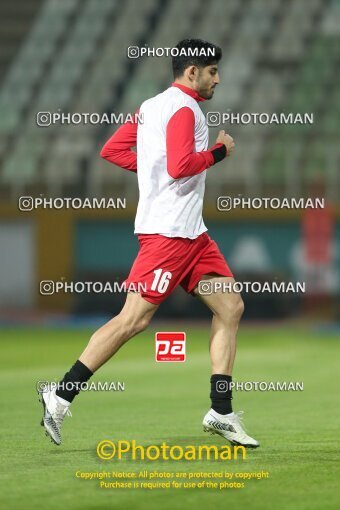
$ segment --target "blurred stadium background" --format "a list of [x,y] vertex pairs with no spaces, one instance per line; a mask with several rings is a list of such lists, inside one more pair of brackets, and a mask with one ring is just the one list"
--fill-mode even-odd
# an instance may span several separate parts
[[[245,295],[246,318],[322,317],[331,320],[339,319],[340,269],[340,89],[339,84],[340,0],[155,0],[2,0],[0,7],[0,163],[0,308],[3,321],[16,321],[44,311],[68,314],[116,313],[125,299],[122,295],[61,294],[43,296],[38,293],[40,280],[93,281],[122,280],[127,274],[139,248],[133,233],[133,220],[138,197],[137,177],[100,159],[99,150],[117,126],[81,124],[37,127],[36,112],[134,113],[142,101],[169,86],[172,81],[170,57],[127,59],[128,46],[172,47],[182,38],[199,37],[220,45],[224,51],[220,68],[221,84],[204,111],[314,113],[314,123],[303,125],[223,125],[234,138],[237,146],[234,155],[207,173],[205,220],[210,233],[220,246],[238,280],[267,280],[306,281],[307,295]],[[216,202],[219,195],[251,197],[326,197],[327,207],[324,211],[270,210],[217,211]],[[18,207],[19,196],[46,197],[126,197],[128,207],[123,210],[36,210],[22,213]],[[206,311],[194,300],[179,289],[158,312],[158,317],[201,317]],[[218,128],[210,128],[210,145],[214,142]]]

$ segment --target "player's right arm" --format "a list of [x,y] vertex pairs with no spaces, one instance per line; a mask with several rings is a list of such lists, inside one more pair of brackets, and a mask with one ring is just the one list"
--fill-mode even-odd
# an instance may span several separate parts
[[231,155],[229,154],[234,150],[235,146],[234,140],[233,139],[230,135],[226,134],[224,130],[220,130],[218,136],[216,140],[216,144],[217,144],[221,143],[225,145],[227,150],[227,155]]
[[205,151],[195,152],[195,143],[194,139],[195,121],[194,113],[192,109],[188,107],[183,107],[172,116],[167,125],[166,136],[167,162],[167,167],[169,175],[175,179],[196,175],[200,173],[222,160],[231,153],[235,145],[232,138],[223,131],[220,131],[214,146]]

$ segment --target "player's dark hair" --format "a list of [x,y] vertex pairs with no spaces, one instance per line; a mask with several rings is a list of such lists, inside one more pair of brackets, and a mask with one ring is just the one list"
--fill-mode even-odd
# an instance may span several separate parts
[[206,41],[199,39],[184,39],[175,46],[178,50],[178,55],[172,57],[172,66],[174,79],[182,76],[186,68],[192,65],[199,67],[204,67],[218,63],[222,56],[222,51],[220,47]]

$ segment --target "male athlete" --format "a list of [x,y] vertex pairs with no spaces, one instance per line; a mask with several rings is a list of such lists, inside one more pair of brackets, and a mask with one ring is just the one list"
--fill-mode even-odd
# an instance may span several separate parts
[[[208,235],[202,217],[202,211],[206,173],[208,169],[231,154],[234,148],[233,139],[223,131],[219,132],[215,145],[208,149],[208,126],[198,103],[212,98],[216,86],[219,82],[218,63],[222,55],[221,48],[202,40],[188,39],[177,44],[179,55],[172,58],[174,83],[163,92],[142,103],[139,112],[142,116],[143,123],[128,122],[119,128],[103,147],[100,156],[123,168],[137,173],[139,189],[139,200],[134,228],[140,244],[139,252],[126,281],[126,285],[142,283],[147,286],[146,292],[129,292],[124,306],[120,313],[93,334],[87,346],[77,361],[65,375],[57,389],[48,388],[39,395],[44,408],[42,424],[54,443],[61,444],[61,425],[72,401],[79,392],[79,384],[85,382],[118,351],[123,344],[146,328],[158,307],[177,286],[181,285],[185,291],[199,297],[213,313],[210,342],[211,374],[211,408],[203,418],[203,430],[219,434],[231,443],[255,448],[260,444],[244,431],[239,414],[232,411],[232,392],[230,387],[236,348],[236,335],[243,308],[243,301],[237,292],[213,292],[209,295],[199,295],[199,282],[210,281],[212,286],[218,282],[233,284],[233,276],[217,245]],[[137,153],[131,149],[137,145]]]

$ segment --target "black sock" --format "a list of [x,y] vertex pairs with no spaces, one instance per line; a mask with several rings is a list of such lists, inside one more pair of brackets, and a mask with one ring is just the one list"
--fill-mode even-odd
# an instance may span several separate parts
[[79,392],[81,383],[87,382],[93,374],[91,370],[86,367],[81,361],[77,360],[70,370],[70,371],[65,374],[56,391],[57,396],[64,399],[69,402],[72,402],[75,397]]
[[211,393],[210,391],[211,405],[212,409],[218,413],[223,415],[232,413],[232,391],[230,388],[230,384],[232,381],[232,377],[228,375],[218,374],[213,374],[210,379],[211,385]]

